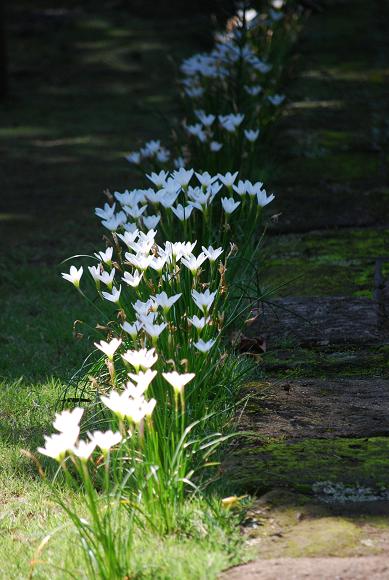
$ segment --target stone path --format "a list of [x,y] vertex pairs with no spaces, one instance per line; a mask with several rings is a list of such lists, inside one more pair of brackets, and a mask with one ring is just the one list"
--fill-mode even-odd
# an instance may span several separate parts
[[[275,214],[281,214],[264,247],[268,270],[265,286],[279,286],[277,299],[269,298],[245,333],[252,341],[253,355],[262,362],[263,378],[248,386],[250,397],[240,426],[259,435],[239,444],[225,466],[235,490],[250,492],[258,497],[243,529],[249,543],[257,552],[259,559],[224,573],[223,579],[342,579],[389,578],[389,503],[381,500],[389,487],[389,188],[388,176],[389,142],[389,37],[389,4],[388,0],[328,0],[321,2],[324,11],[311,15],[304,29],[287,89],[290,101],[275,138],[274,157],[280,170],[272,188],[279,193]],[[314,492],[318,481],[338,485],[333,505],[324,504]],[[340,498],[346,488],[353,497],[353,503]],[[367,492],[377,501],[362,501]]]

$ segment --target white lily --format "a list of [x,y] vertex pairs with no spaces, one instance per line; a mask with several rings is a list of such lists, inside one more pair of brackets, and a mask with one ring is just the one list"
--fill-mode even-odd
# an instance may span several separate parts
[[154,296],[154,299],[158,305],[159,306],[163,309],[164,313],[167,313],[170,309],[177,301],[182,295],[182,293],[180,293],[170,297],[168,297],[166,292],[162,292]]
[[194,345],[200,352],[205,353],[209,351],[214,345],[216,341],[215,339],[211,339],[207,341],[201,339],[197,341]]
[[190,382],[195,377],[195,373],[180,374],[175,371],[167,373],[162,373],[162,375],[167,382],[171,385],[176,392],[180,394],[183,390],[184,386]]
[[218,178],[226,187],[231,188],[234,183],[238,175],[238,171],[233,174],[231,172],[227,172],[225,175],[219,174],[218,173]]
[[107,300],[114,303],[118,303],[120,299],[121,290],[121,286],[118,288],[112,288],[112,293],[104,292],[103,290],[102,295],[106,300]]
[[195,315],[191,318],[188,318],[188,321],[199,331],[200,331],[209,323],[210,319],[209,317],[204,317],[200,318]]
[[143,216],[142,220],[144,225],[148,230],[152,230],[153,229],[157,226],[160,221],[161,217],[160,215],[152,215],[150,216]]
[[122,279],[125,283],[135,288],[138,287],[141,281],[143,276],[143,272],[137,272],[137,271],[132,274],[131,273],[126,271],[123,276]]
[[63,273],[61,274],[64,279],[70,282],[78,289],[80,285],[80,281],[83,274],[83,269],[82,265],[78,270],[73,264],[70,268],[69,274],[67,273]]
[[201,266],[207,258],[206,254],[202,251],[197,258],[192,254],[181,259],[181,263],[187,267],[191,272],[193,276],[195,276]]
[[140,368],[146,370],[152,367],[156,363],[158,356],[155,352],[154,348],[149,349],[151,350],[146,349],[134,350],[129,350],[125,352],[122,356],[123,360],[124,360],[130,364],[138,371]]
[[96,257],[109,266],[111,266],[113,253],[113,247],[108,247],[105,251],[101,251],[97,253],[94,254]]
[[227,215],[232,214],[237,208],[240,204],[240,201],[236,201],[232,198],[222,198],[221,201],[224,210]]
[[77,437],[80,429],[79,424],[81,419],[84,412],[84,409],[77,407],[72,410],[65,410],[60,413],[56,413],[54,422],[53,423],[53,427],[58,431],[62,433],[77,431]]
[[258,204],[260,207],[264,207],[274,200],[275,198],[274,194],[269,194],[271,195],[267,196],[266,191],[261,191],[257,193],[257,198]]
[[147,371],[140,371],[138,374],[128,373],[128,375],[137,385],[133,385],[132,383],[128,382],[126,386],[126,391],[131,397],[136,398],[144,394],[147,389],[157,374],[157,372],[147,368]]
[[71,430],[64,433],[55,434],[51,436],[44,436],[45,442],[44,447],[38,447],[38,452],[44,455],[54,459],[59,462],[64,458],[67,452],[71,451],[78,437],[79,433],[75,430]]
[[122,441],[122,435],[118,432],[113,432],[112,430],[108,430],[104,432],[97,430],[92,433],[88,434],[90,438],[91,442],[93,442],[95,446],[100,448],[103,453],[107,453],[110,449]]
[[211,141],[209,145],[211,151],[213,152],[217,152],[221,150],[223,146],[223,144],[219,142],[215,141]]
[[212,292],[208,289],[206,289],[205,292],[201,293],[195,290],[192,290],[192,296],[193,300],[200,310],[207,314],[213,303],[217,293],[217,291]]
[[211,263],[215,262],[219,256],[224,252],[223,248],[219,247],[220,248],[214,249],[211,245],[207,248],[203,246],[202,245],[202,250]]
[[124,322],[121,327],[123,331],[130,335],[133,340],[137,337],[139,329],[139,325],[136,321],[134,324],[127,323],[129,322]]
[[192,206],[188,205],[185,208],[183,205],[179,204],[175,207],[173,206],[170,208],[172,211],[180,221],[184,221],[190,218],[193,208]]
[[260,131],[259,129],[255,130],[244,130],[244,134],[247,140],[251,142],[255,142],[257,139],[259,135]]
[[105,341],[100,341],[100,343],[94,343],[95,346],[105,354],[108,358],[108,359],[112,361],[115,353],[122,343],[122,339],[113,338],[109,343]]
[[94,450],[95,450],[96,444],[94,441],[88,441],[80,440],[72,449],[73,454],[83,461],[88,461]]

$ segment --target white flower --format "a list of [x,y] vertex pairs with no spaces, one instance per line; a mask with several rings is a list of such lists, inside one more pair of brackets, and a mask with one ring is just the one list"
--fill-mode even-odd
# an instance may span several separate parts
[[93,441],[85,441],[81,440],[76,444],[78,445],[73,446],[72,451],[77,457],[83,461],[87,461],[90,457],[95,449],[96,445],[97,444]]
[[153,339],[155,339],[159,337],[159,336],[166,327],[168,323],[154,324],[149,322],[144,320],[145,321],[142,321],[145,332]]
[[113,252],[113,248],[112,247],[108,247],[105,251],[101,251],[97,253],[94,254],[96,257],[109,266],[111,265],[112,261]]
[[116,230],[127,222],[127,218],[125,213],[123,212],[125,211],[120,211],[119,213],[115,214],[110,218],[108,220],[104,220],[101,222],[103,226],[113,232],[118,231]]
[[244,134],[247,140],[251,142],[255,142],[257,139],[259,135],[259,129],[255,130],[244,130]]
[[[123,224],[123,227],[125,231],[131,233],[138,232],[138,227],[136,223],[128,222]],[[117,235],[119,235],[118,233]]]
[[114,303],[118,303],[120,299],[121,290],[121,286],[117,289],[118,288],[114,288],[112,289],[112,293],[104,292],[103,290],[102,295],[106,300],[107,300]]
[[148,230],[154,229],[158,224],[160,222],[161,216],[159,215],[153,215],[149,216],[143,216],[143,222],[145,226]]
[[128,272],[124,272],[124,276],[122,278],[123,281],[127,284],[135,288],[139,286],[140,283],[143,276],[143,272],[139,273],[140,272],[134,272],[136,273],[132,274]]
[[193,300],[200,310],[207,314],[214,301],[217,291],[211,292],[207,288],[203,294],[195,290],[192,290],[192,296]]
[[149,386],[157,374],[157,371],[152,371],[150,368],[146,371],[140,371],[138,374],[128,373],[128,375],[136,384],[136,386],[129,382],[126,385],[126,391],[132,398],[136,398],[142,396]]
[[219,121],[222,126],[222,127],[231,132],[235,131],[239,125],[243,122],[244,118],[244,114],[231,114],[227,115],[219,115],[218,117]]
[[169,160],[170,156],[171,155],[169,150],[164,147],[160,147],[162,148],[157,152],[156,156],[157,160],[161,163],[165,163]]
[[167,296],[166,292],[162,292],[154,296],[154,299],[158,305],[162,308],[165,313],[167,313],[176,301],[180,298],[182,294],[180,293],[170,297]]
[[98,277],[99,281],[103,283],[111,290],[112,287],[115,274],[115,270],[113,268],[109,274],[108,272],[103,270],[104,271],[99,272]]
[[116,391],[111,391],[109,397],[101,396],[101,401],[110,409],[121,418],[127,417],[128,419],[137,424],[146,416],[150,416],[154,408],[156,403],[155,399],[151,399],[150,401],[146,401],[142,396],[135,399],[130,398],[128,392],[119,393]]
[[274,194],[272,194],[267,197],[266,191],[261,191],[257,193],[257,198],[258,204],[260,207],[264,207],[265,206],[275,199],[275,198]]
[[137,370],[141,368],[146,370],[150,368],[157,362],[158,356],[155,352],[154,348],[149,350],[145,349],[138,350],[140,351],[130,350],[126,351],[122,356],[123,359],[130,364]]
[[272,65],[269,64],[264,62],[259,59],[256,60],[256,61],[252,63],[253,68],[262,74],[266,74],[272,69]]
[[100,276],[101,268],[101,264],[97,265],[99,266],[88,266],[88,269],[90,273],[96,284],[99,284],[100,282]]
[[188,256],[181,259],[181,263],[183,264],[191,271],[192,275],[196,275],[200,267],[207,258],[206,254],[202,252],[201,252],[197,258],[192,254]]
[[244,88],[245,92],[251,96],[256,96],[262,91],[262,87],[260,85],[256,85],[250,86],[245,85]]
[[126,260],[132,265],[143,272],[148,268],[153,259],[153,255],[146,255],[142,253],[138,253],[135,255],[131,254],[127,252],[125,255]]
[[209,186],[217,180],[218,176],[211,176],[208,172],[204,172],[201,174],[196,172],[196,176],[198,180],[203,187],[207,187]]
[[138,315],[146,315],[152,310],[154,305],[157,309],[157,307],[152,299],[150,299],[145,302],[138,300],[133,304],[132,305],[133,308],[137,314]]
[[177,393],[181,393],[185,385],[195,378],[195,374],[193,373],[180,374],[175,371],[174,372],[162,373],[162,374],[165,379],[173,388]]
[[210,150],[213,152],[217,152],[221,150],[223,146],[223,144],[219,142],[215,141],[211,141],[210,144]]
[[208,352],[213,346],[217,340],[213,339],[209,340],[205,342],[204,340],[200,339],[193,345],[200,351],[204,353]]
[[240,204],[240,201],[236,201],[232,198],[222,198],[221,201],[223,208],[227,215],[233,213]]
[[239,180],[237,185],[233,185],[233,188],[236,193],[241,196],[246,194],[248,188],[247,183],[250,183],[242,180]]
[[227,187],[231,187],[235,181],[238,174],[238,171],[233,174],[229,172],[228,171],[225,175],[219,174],[218,176],[219,180]]
[[116,203],[115,203],[111,206],[107,203],[105,203],[103,208],[95,208],[95,214],[102,219],[108,219],[112,217],[115,211]]
[[185,160],[183,157],[179,157],[175,159],[174,159],[173,163],[175,168],[177,169],[184,168],[185,166]]
[[113,360],[113,356],[117,349],[118,349],[122,342],[120,339],[114,338],[109,342],[109,343],[105,341],[100,341],[100,343],[94,343],[95,346],[100,350],[107,356],[109,360]]
[[203,246],[202,245],[202,250],[209,260],[211,262],[215,262],[218,257],[222,254],[224,250],[220,247],[214,250],[212,246],[210,246],[207,248]]
[[285,95],[281,95],[277,94],[273,96],[268,95],[270,96],[267,97],[270,103],[274,106],[278,106],[283,103],[283,102],[285,99]]
[[49,437],[47,436],[44,437],[45,441],[45,447],[38,447],[38,452],[59,461],[65,456],[66,452],[71,451],[78,437],[79,433],[75,430],[71,430],[64,433],[55,434]]
[[127,214],[131,216],[131,218],[135,220],[139,219],[147,208],[147,206],[138,207],[138,205],[129,206],[125,205],[123,209]]
[[179,169],[173,172],[173,177],[174,181],[182,187],[186,187],[191,179],[193,175],[194,171],[193,169],[187,170],[186,170],[182,167],[179,168]]
[[202,125],[199,123],[197,123],[193,125],[186,125],[185,128],[188,133],[193,136],[197,137],[201,142],[205,142],[207,138],[207,136],[203,129]]
[[156,256],[158,257],[153,256],[153,258],[151,262],[150,263],[150,267],[159,273],[161,273],[163,268],[165,265],[167,261],[167,256]]
[[147,156],[151,156],[156,154],[161,147],[161,143],[160,140],[152,140],[146,143],[145,144],[143,150],[145,151]]
[[117,234],[118,238],[120,238],[127,246],[128,247],[138,238],[139,234],[139,230],[137,228],[131,232],[126,230],[124,234]]
[[138,152],[131,152],[124,158],[130,163],[136,164],[136,165],[140,164],[141,158],[141,154]]
[[193,318],[188,318],[188,321],[199,331],[201,331],[210,320],[210,319],[211,318],[207,317],[198,318],[197,315],[194,315]]
[[184,208],[181,204],[179,204],[175,207],[171,207],[172,212],[173,212],[180,221],[188,220],[193,210],[193,207],[189,205]]
[[182,256],[185,256],[191,254],[197,242],[197,239],[194,243],[188,242],[177,242],[173,243],[169,241],[165,241],[165,253],[169,256],[171,256],[177,260],[180,260]]
[[151,175],[146,174],[146,176],[156,187],[160,188],[164,186],[169,175],[167,171],[160,171],[158,174],[153,172]]
[[53,423],[53,427],[58,431],[62,433],[77,431],[76,438],[79,433],[79,424],[81,419],[84,412],[84,409],[77,407],[70,411],[66,409],[60,413],[56,413],[54,422]]
[[122,435],[118,432],[113,432],[112,430],[108,430],[104,432],[97,430],[90,434],[89,435],[91,442],[93,442],[95,446],[100,448],[103,452],[107,452],[113,447],[119,443],[122,439]]
[[137,337],[139,329],[139,325],[137,321],[133,324],[127,323],[129,322],[124,322],[121,328],[134,339]]
[[187,96],[191,98],[197,98],[201,97],[204,93],[205,92],[203,88],[198,86],[199,87],[185,88],[184,90]]
[[64,279],[70,282],[77,288],[79,288],[80,284],[80,280],[83,274],[83,269],[82,265],[78,270],[73,264],[70,268],[70,270],[69,274],[65,273],[61,274]]
[[197,110],[196,109],[195,114],[199,120],[204,126],[208,127],[212,125],[216,117],[212,114],[208,114],[208,115],[202,110]]

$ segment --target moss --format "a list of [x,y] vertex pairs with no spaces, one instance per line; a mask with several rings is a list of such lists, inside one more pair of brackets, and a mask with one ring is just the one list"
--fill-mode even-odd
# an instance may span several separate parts
[[375,438],[339,438],[331,440],[317,439],[306,439],[302,441],[279,441],[252,448],[243,448],[231,458],[228,469],[231,478],[241,490],[256,492],[280,486],[310,494],[313,482],[330,480],[336,482],[350,483],[376,487],[389,487],[389,439],[382,437]]
[[[264,260],[263,275],[264,285],[275,288],[284,285],[279,291],[280,295],[318,296],[323,295],[362,295],[371,295],[374,284],[374,269],[377,256],[386,256],[386,249],[389,236],[389,230],[367,228],[325,232],[312,232],[300,235],[290,234],[268,239],[264,246]],[[389,265],[385,264],[383,274],[389,273]]]
[[361,378],[368,377],[389,378],[389,370],[388,349],[384,347],[373,347],[361,349],[357,348],[346,348],[342,350],[322,347],[318,348],[301,348],[297,346],[288,348],[275,346],[272,350],[264,354],[262,358],[263,364],[262,368],[268,376],[276,377],[295,378],[300,376],[314,378],[357,377]]

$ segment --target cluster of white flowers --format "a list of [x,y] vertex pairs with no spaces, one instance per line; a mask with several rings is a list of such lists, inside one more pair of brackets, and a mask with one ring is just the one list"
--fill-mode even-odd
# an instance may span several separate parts
[[[223,252],[222,248],[204,247],[198,256],[192,254],[197,242],[165,242],[162,247],[155,242],[156,230],[149,230],[147,234],[137,229],[132,232],[126,231],[118,236],[125,246],[123,265],[115,267],[113,259],[113,247],[109,247],[105,251],[94,254],[100,261],[97,266],[89,266],[88,269],[99,293],[103,299],[121,307],[122,294],[128,288],[130,292],[124,301],[126,317],[133,316],[132,320],[125,320],[120,328],[135,341],[140,334],[142,339],[150,339],[154,346],[160,335],[174,318],[169,315],[171,310],[181,297],[181,292],[168,294],[165,290],[152,294],[148,289],[146,280],[147,272],[157,277],[159,284],[170,290],[179,286],[181,269],[188,270],[193,278],[194,285],[206,261],[211,267]],[[208,287],[203,293],[193,288],[191,292],[193,303],[205,316],[200,319],[195,315],[187,321],[196,328],[198,341],[193,341],[193,346],[203,353],[211,349],[217,338],[212,338],[206,342],[198,336],[211,321],[209,314],[218,290],[211,292]],[[113,360],[113,355],[121,344],[121,340],[114,339],[109,343],[103,341],[94,345],[105,353],[109,360]],[[62,276],[79,288],[84,269],[71,266],[69,274],[63,272]],[[138,296],[143,295],[148,294],[147,300],[141,300]],[[105,285],[108,290],[101,290],[101,284]],[[141,284],[143,292],[137,293]],[[119,282],[115,276],[121,276]]]
[[38,448],[39,452],[58,461],[62,461],[67,454],[74,456],[84,461],[88,460],[96,447],[99,447],[104,454],[121,441],[122,437],[120,433],[109,430],[105,432],[97,431],[90,433],[88,440],[80,440],[80,421],[85,410],[77,407],[71,411],[66,410],[61,413],[57,413],[53,425],[57,432],[50,436],[45,436],[45,446]]
[[[194,226],[204,220],[218,220],[222,209],[228,216],[241,206],[241,219],[249,219],[258,217],[252,210],[254,201],[258,208],[263,208],[274,200],[274,194],[267,195],[263,183],[238,180],[238,172],[212,175],[207,172],[199,173],[191,169],[182,168],[172,172],[162,171],[146,175],[153,184],[154,188],[127,190],[123,193],[114,192],[115,202],[111,205],[107,204],[102,208],[96,208],[95,213],[101,220],[103,226],[112,232],[123,232],[118,235],[131,248],[136,236],[138,240],[134,248],[152,248],[156,230],[160,226],[166,230],[175,218],[182,224],[190,220]],[[101,275],[96,267],[93,271],[96,278],[112,287],[112,280],[105,274]],[[192,214],[194,210],[202,214],[200,220]],[[159,259],[165,255],[166,250],[162,250],[158,253]],[[140,265],[135,258],[130,257],[134,266]],[[139,234],[140,227],[151,234]],[[209,229],[209,235],[215,234],[217,229]],[[210,208],[220,205],[212,214]],[[149,259],[153,265],[161,261]],[[224,187],[226,194],[221,193]],[[194,177],[198,183],[193,183]],[[210,240],[203,240],[206,244]],[[217,228],[216,222],[213,227]]]
[[[174,146],[175,154],[168,148],[161,146],[160,141],[150,141],[138,150],[126,155],[126,160],[147,170],[169,167],[170,161],[176,169],[190,165],[210,170],[217,159],[217,169],[225,170],[223,158],[240,157],[237,161],[240,165],[243,160],[253,155],[254,144],[259,136],[262,123],[268,124],[268,119],[274,117],[277,109],[286,100],[284,95],[274,94],[274,82],[269,80],[274,66],[264,58],[260,58],[258,51],[259,46],[257,30],[259,29],[266,40],[273,36],[273,30],[283,18],[283,2],[276,0],[269,4],[268,10],[260,14],[254,9],[240,9],[231,21],[232,25],[226,32],[216,35],[214,48],[210,52],[197,53],[186,59],[181,63],[180,69],[182,77],[180,83],[190,111],[189,118],[193,115],[193,121],[184,120],[182,124],[184,130],[183,134],[178,133],[178,138]],[[211,156],[204,164],[207,153]]]
[[170,159],[171,155],[170,151],[166,147],[162,146],[160,140],[152,140],[145,143],[143,147],[138,151],[130,152],[126,157],[127,161],[138,166],[142,160],[150,160],[154,159],[161,164],[166,163]]
[[[121,356],[135,369],[135,373],[129,371],[125,388],[120,392],[112,389],[108,396],[101,395],[101,402],[121,421],[127,420],[130,425],[130,430],[126,431],[126,435],[132,436],[131,429],[140,425],[142,421],[152,418],[151,417],[157,401],[153,398],[146,398],[145,394],[158,372],[150,369],[159,359],[154,349],[142,349],[138,351],[128,351]],[[37,448],[39,452],[60,462],[68,455],[73,458],[77,458],[87,462],[98,447],[104,455],[123,440],[122,432],[109,430],[104,432],[97,430],[88,434],[88,439],[80,439],[80,422],[85,409],[77,407],[70,411],[66,410],[56,414],[53,426],[57,432],[50,436],[45,436],[45,446]],[[180,374],[175,371],[162,373],[163,378],[172,386],[176,394],[182,394],[185,385],[195,378],[195,373],[186,373]],[[114,339],[109,343],[102,342],[99,346],[110,358],[119,345],[121,341]]]

